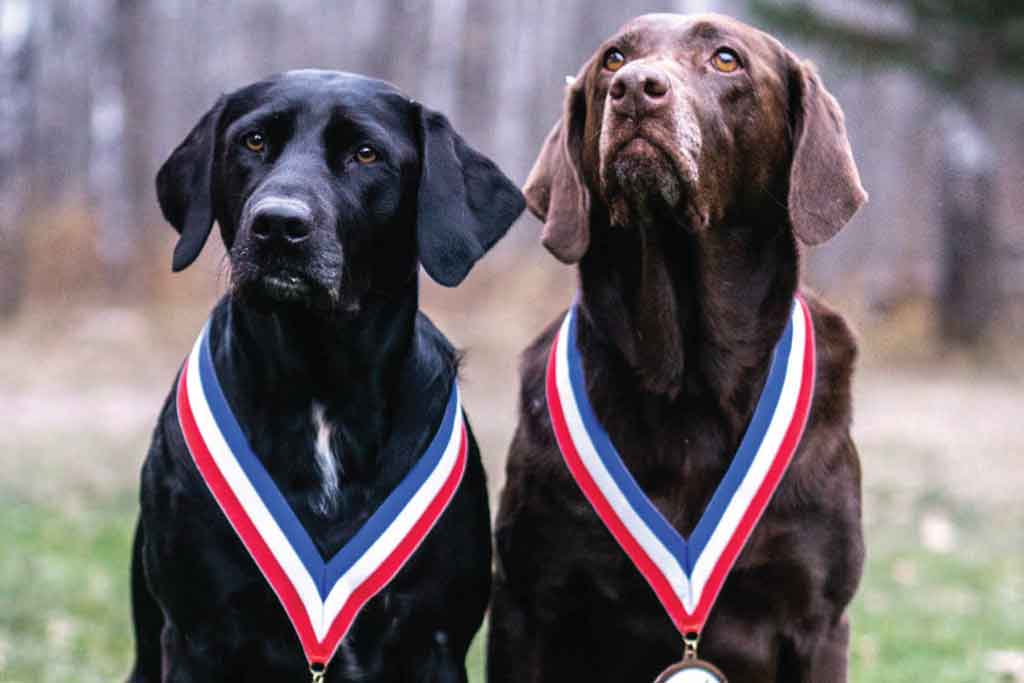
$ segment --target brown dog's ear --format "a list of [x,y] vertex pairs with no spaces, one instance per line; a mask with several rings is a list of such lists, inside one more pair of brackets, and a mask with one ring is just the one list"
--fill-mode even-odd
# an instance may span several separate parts
[[826,241],[835,235],[867,200],[868,196],[862,186],[847,136],[843,114],[837,102],[821,83],[812,66],[791,56],[790,97],[794,145],[788,202],[790,218],[796,236],[805,244],[815,245]]
[[586,112],[581,78],[577,78],[568,88],[562,117],[549,134],[524,186],[524,192],[528,208],[543,222],[542,244],[560,261],[571,264],[579,261],[589,246],[590,197],[581,174],[581,144]]

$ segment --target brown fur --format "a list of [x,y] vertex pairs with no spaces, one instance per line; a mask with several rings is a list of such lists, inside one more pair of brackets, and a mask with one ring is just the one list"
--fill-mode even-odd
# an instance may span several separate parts
[[[628,23],[585,64],[567,95],[564,115],[549,137],[525,188],[530,209],[545,222],[543,242],[559,259],[580,264],[579,344],[593,408],[639,484],[681,534],[688,537],[722,476],[748,424],[799,283],[800,243],[816,244],[834,235],[865,200],[838,108],[813,71],[772,38],[725,16],[648,15]],[[544,395],[545,363],[558,320],[552,323],[522,355],[520,421],[512,444],[496,528],[498,567],[491,621],[488,673],[490,682],[649,681],[681,655],[682,641],[646,583],[599,520],[568,473],[553,438]],[[864,555],[860,515],[860,467],[849,432],[855,342],[842,317],[806,290],[817,340],[817,376],[809,425],[788,472],[725,585],[702,637],[701,652],[734,682],[845,682],[849,628],[845,612],[859,581]],[[723,45],[738,52],[743,68],[727,75],[713,71],[708,60]],[[627,64],[613,74],[603,67],[603,57],[613,45],[626,55]],[[663,94],[644,98],[644,80],[657,79]]]

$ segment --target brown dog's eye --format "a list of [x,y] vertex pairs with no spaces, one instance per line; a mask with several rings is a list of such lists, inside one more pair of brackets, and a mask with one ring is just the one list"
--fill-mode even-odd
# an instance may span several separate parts
[[377,160],[378,156],[376,150],[367,145],[359,147],[356,154],[357,161],[362,164],[370,164]]
[[723,73],[731,73],[737,70],[740,66],[740,61],[738,55],[732,50],[728,48],[719,48],[712,57],[711,62],[715,69]]
[[264,135],[257,131],[251,131],[253,132],[246,133],[243,139],[244,146],[251,151],[258,153],[263,151],[266,146],[266,141]]
[[604,57],[603,64],[604,68],[612,72],[619,70],[627,62],[625,57],[617,48],[612,48],[607,51]]

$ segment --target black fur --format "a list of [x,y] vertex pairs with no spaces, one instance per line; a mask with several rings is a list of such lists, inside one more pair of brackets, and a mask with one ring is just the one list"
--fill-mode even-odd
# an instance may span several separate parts
[[[173,259],[176,271],[194,261],[216,219],[229,252],[232,287],[211,314],[211,341],[216,371],[248,440],[324,556],[335,554],[406,474],[437,428],[458,367],[454,349],[418,309],[417,264],[421,261],[436,280],[454,286],[521,213],[522,197],[500,170],[461,140],[443,117],[411,101],[388,84],[348,74],[302,70],[250,85],[218,101],[160,170],[156,184],[163,213],[182,235]],[[309,675],[300,645],[283,609],[200,478],[182,439],[172,391],[163,409],[142,474],[140,523],[135,542],[132,585],[138,651],[132,682],[302,680]],[[475,441],[470,437],[469,464],[459,491],[433,531],[392,583],[366,605],[327,671],[327,681],[466,681],[464,657],[488,602],[490,565],[489,518],[484,475]],[[254,208],[265,197],[293,199],[308,207],[302,239],[259,238],[254,225],[267,218]],[[326,492],[315,453],[314,401],[333,428],[331,443],[339,488]],[[365,144],[374,148],[377,160],[360,164],[356,151]],[[247,133],[262,134],[263,148],[257,152],[244,146]]]

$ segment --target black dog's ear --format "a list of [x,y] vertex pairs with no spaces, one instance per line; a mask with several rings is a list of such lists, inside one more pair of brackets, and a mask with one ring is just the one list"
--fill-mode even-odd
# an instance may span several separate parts
[[460,283],[474,265],[507,231],[525,208],[524,199],[515,184],[499,170],[493,162],[469,146],[442,114],[420,106],[421,174],[418,192],[417,238],[420,260],[429,275],[440,284],[451,287]]
[[815,245],[832,238],[867,200],[852,153],[845,128],[842,110],[831,94],[825,89],[811,65],[802,63],[795,56],[790,56],[791,110],[794,145],[788,202],[790,218],[796,236],[806,244]]
[[529,208],[544,224],[541,243],[557,258],[564,263],[579,262],[589,245],[590,196],[582,177],[581,167],[582,139],[586,113],[583,86],[583,75],[589,67],[585,66],[567,89],[562,119],[551,130],[529,175],[524,190]]
[[172,263],[172,271],[178,272],[190,265],[198,256],[208,237],[214,221],[212,179],[217,132],[225,98],[221,97],[218,101],[202,118],[161,167],[156,178],[156,187],[159,203],[165,219],[180,233],[180,238],[175,248]]

